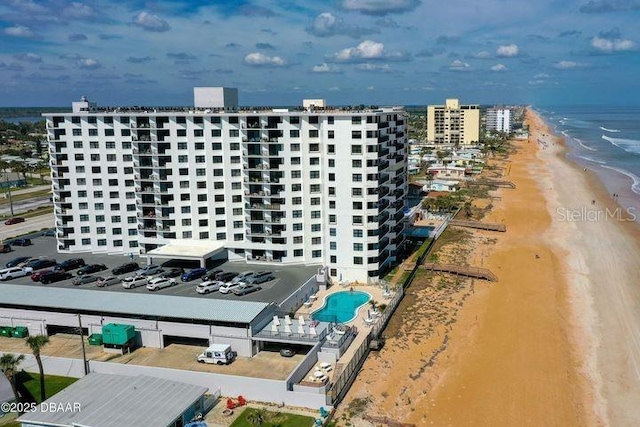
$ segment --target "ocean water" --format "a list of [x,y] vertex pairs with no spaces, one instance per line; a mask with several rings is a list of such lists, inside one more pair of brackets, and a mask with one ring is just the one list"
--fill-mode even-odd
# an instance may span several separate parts
[[533,107],[557,133],[564,136],[569,150],[567,155],[569,159],[594,172],[611,195],[618,194],[617,200],[624,208],[633,208],[640,214],[640,106],[631,107],[579,106],[555,106],[551,107]]

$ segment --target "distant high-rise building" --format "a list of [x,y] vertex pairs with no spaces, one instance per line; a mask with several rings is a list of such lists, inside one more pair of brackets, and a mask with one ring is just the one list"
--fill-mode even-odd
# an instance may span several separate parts
[[503,132],[509,134],[512,130],[512,119],[511,110],[508,108],[493,107],[487,109],[485,117],[486,121],[486,129],[490,130]]
[[434,105],[428,106],[427,113],[427,141],[431,143],[440,144],[467,145],[478,143],[480,132],[480,109],[479,105],[460,105],[458,99],[447,99],[445,105]]
[[265,262],[276,265],[315,264],[328,267],[329,275],[347,281],[364,281],[381,276],[391,265],[405,242],[404,206],[407,189],[407,124],[402,108],[340,109],[326,107],[323,99],[307,100],[303,109],[238,109],[237,89],[195,88],[194,95],[196,108],[100,108],[85,100],[74,104],[72,113],[45,113],[50,151],[58,248],[62,252],[146,253],[175,241],[211,241],[225,247],[230,259]]

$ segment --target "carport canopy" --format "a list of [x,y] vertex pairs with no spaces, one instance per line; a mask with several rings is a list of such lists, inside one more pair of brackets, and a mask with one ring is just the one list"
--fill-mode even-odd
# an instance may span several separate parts
[[146,253],[148,263],[151,264],[154,258],[166,259],[193,260],[199,261],[201,267],[206,267],[206,260],[216,255],[220,255],[225,251],[226,241],[201,240],[187,239],[179,239],[152,250]]

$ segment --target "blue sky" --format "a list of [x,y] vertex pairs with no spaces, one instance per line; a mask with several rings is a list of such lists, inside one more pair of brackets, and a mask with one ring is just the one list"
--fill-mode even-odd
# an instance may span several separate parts
[[193,86],[226,86],[239,88],[241,105],[300,105],[303,98],[325,98],[329,104],[391,104],[420,105],[443,102],[445,97],[458,97],[464,103],[599,104],[637,104],[640,90],[640,0],[324,0],[320,1],[266,0],[177,0],[155,1],[121,0],[0,0],[0,106],[65,106],[84,95],[102,105],[191,105]]

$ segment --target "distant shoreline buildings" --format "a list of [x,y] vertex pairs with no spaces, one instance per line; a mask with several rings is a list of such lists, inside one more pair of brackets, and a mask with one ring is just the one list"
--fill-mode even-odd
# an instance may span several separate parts
[[452,98],[446,100],[445,105],[429,105],[427,108],[427,142],[435,144],[466,145],[470,145],[477,144],[480,139],[480,105],[460,105],[459,100]]

